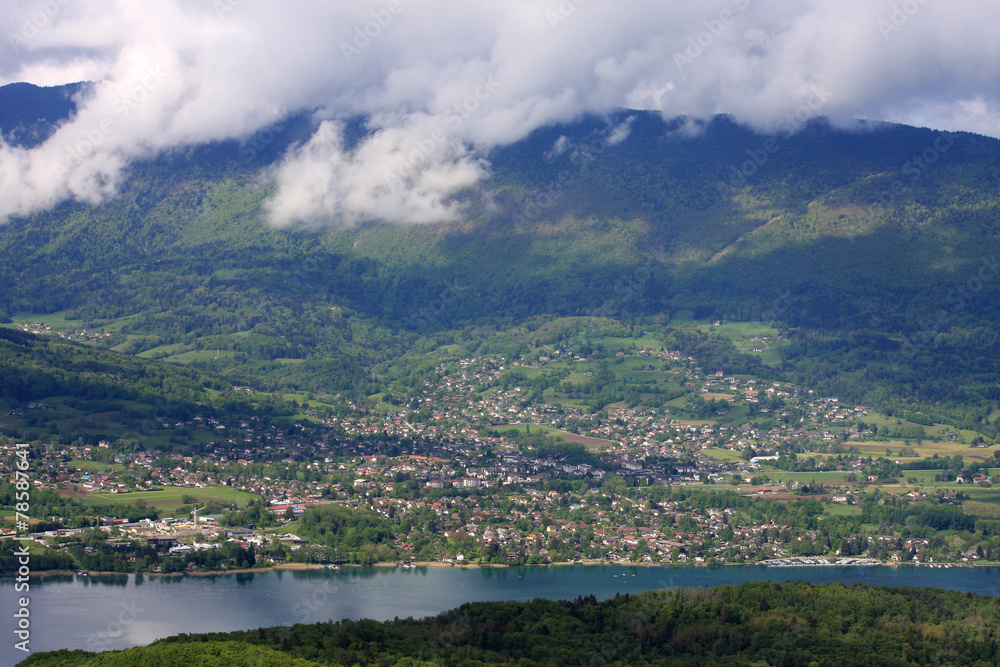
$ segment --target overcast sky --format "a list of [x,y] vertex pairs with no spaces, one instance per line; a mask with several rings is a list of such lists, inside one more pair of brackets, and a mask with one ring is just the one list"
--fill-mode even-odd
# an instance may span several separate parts
[[[371,217],[407,222],[436,222],[457,215],[447,196],[489,174],[482,150],[520,139],[537,127],[588,112],[605,113],[622,107],[658,110],[666,117],[706,117],[723,112],[764,132],[774,132],[788,118],[822,115],[845,127],[858,117],[1000,136],[1000,3],[987,0],[561,0],[5,0],[0,6],[0,84],[22,81],[48,86],[87,79],[98,83],[73,120],[31,152],[0,144],[0,218],[47,209],[68,198],[95,203],[115,195],[126,163],[178,145],[247,136],[295,111],[319,109],[320,127],[309,142],[289,153],[273,172],[278,194],[267,204],[272,224],[352,224]],[[342,150],[340,118],[359,113],[371,114],[373,136],[352,152]],[[626,126],[607,130],[616,141],[626,138]]]

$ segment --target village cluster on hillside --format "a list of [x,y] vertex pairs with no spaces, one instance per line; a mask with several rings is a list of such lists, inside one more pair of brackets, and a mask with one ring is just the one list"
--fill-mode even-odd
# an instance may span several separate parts
[[[961,499],[953,489],[933,494],[887,490],[870,495],[855,482],[880,484],[901,473],[900,462],[863,456],[844,447],[853,439],[871,436],[878,427],[865,425],[868,409],[816,396],[791,384],[703,373],[689,357],[643,347],[630,354],[668,361],[696,394],[726,395],[729,407],[753,403],[772,425],[736,424],[674,416],[670,408],[610,407],[599,412],[526,400],[529,389],[505,381],[505,359],[489,357],[464,358],[439,367],[439,382],[425,380],[411,406],[377,410],[352,404],[350,413],[309,419],[283,429],[255,418],[236,420],[196,415],[184,420],[158,417],[162,429],[211,429],[217,436],[196,455],[136,449],[126,452],[115,442],[63,447],[39,445],[33,453],[33,488],[81,497],[103,492],[132,505],[132,495],[166,487],[190,488],[188,513],[211,488],[224,487],[258,496],[270,507],[268,526],[243,524],[236,506],[214,502],[194,523],[189,518],[128,521],[121,516],[43,518],[60,525],[36,536],[47,544],[67,543],[88,524],[111,534],[110,543],[136,539],[172,558],[227,543],[269,554],[263,561],[340,559],[346,554],[295,536],[298,518],[314,506],[333,504],[355,511],[368,511],[395,526],[390,553],[399,559],[453,562],[536,563],[585,559],[627,560],[637,562],[743,562],[795,556],[866,556],[899,562],[970,561],[993,557],[995,536],[972,534],[958,542],[909,530],[864,530],[860,515],[828,516],[820,502],[860,506],[906,506],[925,502],[954,503]],[[786,470],[840,471],[842,483],[771,482],[776,465]],[[543,367],[552,357],[515,364],[518,368]],[[966,481],[990,484],[992,478],[982,471]],[[825,457],[810,457],[806,450],[825,450]],[[46,409],[42,402],[21,409]],[[541,437],[555,432],[562,440]]]

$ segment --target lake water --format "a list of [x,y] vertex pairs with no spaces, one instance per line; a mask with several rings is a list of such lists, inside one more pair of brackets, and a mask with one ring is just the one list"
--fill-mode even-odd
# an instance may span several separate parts
[[[601,599],[666,587],[708,587],[755,580],[860,583],[895,586],[934,587],[1000,596],[1000,567],[933,569],[924,567],[852,566],[770,568],[759,566],[692,567],[688,566],[634,567],[616,565],[529,568],[346,568],[338,572],[326,570],[283,570],[204,577],[157,577],[129,575],[49,577],[30,581],[31,647],[33,652],[65,648],[108,650],[147,644],[159,638],[179,633],[228,631],[340,619],[418,617],[433,615],[469,601],[530,600],[535,598],[566,599],[592,594]],[[12,614],[17,596],[12,580],[2,580],[3,608],[0,612],[0,664],[11,665],[28,656],[14,648]]]

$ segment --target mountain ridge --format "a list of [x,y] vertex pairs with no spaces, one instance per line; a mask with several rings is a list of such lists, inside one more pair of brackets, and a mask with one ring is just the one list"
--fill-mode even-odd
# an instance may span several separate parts
[[[498,330],[538,317],[608,315],[632,323],[716,319],[776,323],[790,336],[781,367],[795,377],[866,400],[889,387],[895,401],[933,405],[966,397],[983,420],[997,396],[987,377],[998,370],[996,278],[988,271],[1000,217],[998,140],[892,124],[850,133],[814,119],[793,135],[761,136],[723,116],[709,120],[692,137],[683,118],[667,122],[654,113],[625,110],[538,129],[524,140],[489,151],[490,177],[456,196],[465,206],[461,220],[433,225],[402,225],[371,221],[352,228],[276,229],[266,224],[263,205],[273,190],[267,170],[287,149],[308,138],[315,121],[301,114],[248,138],[175,151],[132,165],[119,196],[95,207],[69,202],[53,210],[8,221],[0,235],[0,314],[55,313],[116,327],[115,350],[168,357],[173,345],[232,352],[215,370],[243,380],[363,392],[377,388],[371,369],[425,338],[448,339],[457,329],[486,326]],[[355,142],[364,137],[363,119],[354,119],[350,132]],[[732,181],[733,170],[747,172],[744,182]]]

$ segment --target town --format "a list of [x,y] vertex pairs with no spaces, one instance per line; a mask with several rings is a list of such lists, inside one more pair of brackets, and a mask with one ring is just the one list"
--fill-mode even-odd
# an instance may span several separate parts
[[[35,443],[31,453],[35,505],[48,512],[35,518],[37,548],[57,567],[74,570],[175,572],[271,566],[284,563],[341,564],[410,563],[517,565],[566,562],[741,563],[801,558],[801,562],[970,563],[1000,557],[995,506],[972,498],[992,485],[992,452],[954,443],[958,433],[945,427],[936,435],[897,419],[893,428],[885,417],[788,383],[703,370],[694,357],[663,348],[623,342],[587,354],[559,345],[534,348],[514,360],[503,356],[456,357],[433,364],[407,386],[393,383],[376,404],[345,400],[337,410],[329,409],[339,397],[296,397],[302,418],[283,426],[254,416],[243,419],[157,416],[157,427],[169,432],[211,431],[215,438],[195,452],[149,450],[125,440],[63,446]],[[575,372],[585,383],[604,374],[609,385],[616,364],[634,375],[656,376],[682,389],[667,402],[643,393],[632,407],[620,399],[596,410],[572,398],[582,390],[567,379]],[[924,439],[967,455],[916,458]],[[44,401],[17,408],[22,415],[47,409]],[[931,517],[929,525],[905,520],[910,516]]]

